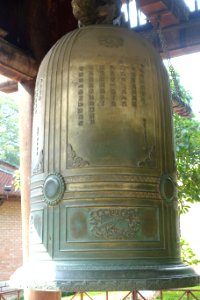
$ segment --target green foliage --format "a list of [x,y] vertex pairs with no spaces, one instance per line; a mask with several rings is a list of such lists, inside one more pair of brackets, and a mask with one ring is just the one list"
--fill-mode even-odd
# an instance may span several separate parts
[[180,239],[181,247],[181,258],[183,262],[189,265],[197,265],[200,261],[196,256],[196,255],[192,249],[190,247],[189,243],[184,240],[185,239]]
[[187,104],[191,104],[192,98],[192,97],[188,91],[180,84],[180,76],[174,69],[175,82],[174,80],[171,72],[168,69],[168,71],[170,82],[171,89],[175,94],[179,93],[183,101]]
[[[178,193],[179,205],[179,209],[180,213],[184,213],[188,212],[191,203],[196,201],[200,201],[199,185],[200,181],[200,124],[193,115],[191,118],[185,118],[178,115],[174,112],[175,139],[176,143],[176,152],[177,174]],[[180,76],[175,71],[176,77],[176,81],[178,86],[178,90],[170,74],[170,81],[172,92],[181,94],[181,98],[185,103],[190,104],[192,98],[189,92],[185,90],[183,86],[180,83]]]
[[18,107],[15,101],[1,94],[0,97],[0,160],[2,160],[13,165],[18,166],[19,164],[19,148],[18,119],[19,118],[18,113]]
[[[188,290],[192,292],[190,294],[184,294],[184,288],[182,291],[174,290],[168,291],[162,291],[162,298],[159,296],[156,297],[156,300],[162,300],[160,299],[167,300],[178,300],[183,299],[181,300],[194,299],[200,299],[200,292],[199,287],[191,287],[193,288],[189,288]],[[180,290],[181,290],[181,288],[179,289]],[[193,297],[195,296],[196,298]],[[187,288],[185,289],[187,290]],[[183,297],[183,293],[184,295]],[[192,293],[192,296],[191,294]]]
[[[177,175],[178,195],[179,213],[186,213],[189,211],[191,203],[198,201],[200,201],[200,143],[200,122],[196,120],[194,116],[190,118],[185,118],[180,116],[175,113],[174,116],[175,142],[176,140],[176,153]],[[182,261],[190,265],[194,265],[200,263],[195,254],[187,242],[183,239],[181,239],[181,255]],[[178,74],[176,72],[176,77],[178,84],[178,91],[176,87],[173,80],[171,80],[171,88],[174,93],[181,93],[181,98],[185,103],[190,104],[192,98],[188,91],[185,90],[183,86],[181,86]]]
[[177,115],[174,115],[175,132],[176,144],[176,158],[177,166],[178,188],[179,208],[181,213],[187,212],[190,206],[190,204],[196,201],[200,201],[199,182],[200,184],[200,123],[193,118],[188,119],[181,117]]
[[72,296],[76,293],[72,292],[64,292],[64,290],[61,294],[61,298],[62,297]]

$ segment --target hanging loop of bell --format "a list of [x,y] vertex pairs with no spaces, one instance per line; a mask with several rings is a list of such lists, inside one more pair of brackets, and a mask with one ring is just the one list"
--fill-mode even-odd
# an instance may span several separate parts
[[78,0],[72,0],[72,7],[74,16],[75,16],[79,23],[79,26],[85,26],[95,24],[110,24],[119,25],[121,21],[122,16],[121,12],[121,8],[122,4],[121,0],[90,0],[86,1]]

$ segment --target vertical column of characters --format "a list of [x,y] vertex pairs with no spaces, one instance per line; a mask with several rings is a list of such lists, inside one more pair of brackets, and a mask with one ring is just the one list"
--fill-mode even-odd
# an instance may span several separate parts
[[121,106],[126,107],[127,105],[127,93],[126,78],[127,80],[126,73],[126,66],[122,65],[120,65],[120,84],[121,82],[120,96]]
[[137,105],[137,96],[136,81],[136,70],[135,66],[132,66],[131,69],[131,103],[133,107],[136,107]]
[[39,145],[40,127],[38,127],[42,124],[40,124],[41,116],[41,100],[42,94],[43,82],[43,78],[39,78],[38,81],[37,86],[35,92],[34,110],[35,125],[36,123],[37,125],[37,130],[36,151],[36,155],[40,154],[39,153]]
[[117,107],[116,94],[116,77],[115,73],[116,69],[115,66],[111,65],[110,66],[110,92],[111,102],[111,106],[115,107],[116,105]]
[[105,66],[101,65],[99,67],[99,106],[104,106],[105,104]]
[[144,74],[145,76],[144,65],[142,64],[140,64],[139,69],[139,74],[140,90],[141,101],[144,105],[145,101],[146,92],[145,89],[145,81]]
[[95,124],[95,104],[94,87],[94,66],[89,65],[88,68],[88,108],[89,124],[91,125]]
[[78,118],[78,126],[83,126],[84,124],[84,67],[82,66],[80,66],[78,72],[78,106],[77,110]]
[[42,106],[41,102],[42,96],[42,91],[44,83],[44,79],[42,78],[38,78],[37,80],[35,92],[34,103],[34,118],[33,123],[34,121],[33,129],[33,133],[32,160],[32,165],[33,169],[32,170],[33,174],[36,174],[42,171],[43,165],[44,164],[40,161],[43,160],[43,145],[42,126],[42,122],[41,124],[42,116],[42,110],[41,106]]

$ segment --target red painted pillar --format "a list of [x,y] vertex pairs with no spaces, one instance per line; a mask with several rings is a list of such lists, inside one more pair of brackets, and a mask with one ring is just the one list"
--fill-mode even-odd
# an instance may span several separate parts
[[32,300],[60,300],[61,298],[61,293],[59,292],[51,292],[47,291],[49,292],[43,291],[31,291],[33,290],[29,291],[29,298],[27,299]]
[[132,300],[137,300],[137,292],[138,291],[134,290],[132,292]]
[[[24,83],[26,84],[20,83],[18,88],[20,97],[19,108],[19,124],[20,146],[20,162],[21,184],[21,202],[22,224],[22,231],[23,253],[23,260],[25,264],[29,254],[29,227],[30,205],[30,192],[31,158],[31,152],[32,130],[33,101],[34,86],[34,82],[28,82]],[[60,300],[61,296],[60,292],[51,292],[26,290],[24,294],[25,296],[24,300]]]
[[32,116],[33,98],[33,94],[34,84],[35,83],[31,82],[32,86],[22,85],[21,82],[18,86],[19,94],[20,98],[19,103],[19,126],[20,148],[20,163],[21,199],[22,226],[22,232],[23,254],[23,260],[25,264],[28,256],[29,250],[29,225],[30,203],[30,180],[31,158],[31,151],[32,129]]

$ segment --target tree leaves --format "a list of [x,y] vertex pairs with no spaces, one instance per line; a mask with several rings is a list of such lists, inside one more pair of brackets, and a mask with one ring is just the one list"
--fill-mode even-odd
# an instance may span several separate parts
[[196,255],[195,253],[190,246],[188,242],[187,243],[184,239],[180,239],[181,251],[181,258],[184,263],[191,265],[197,265],[200,261]]
[[[176,144],[176,153],[177,175],[179,206],[180,213],[187,213],[190,207],[190,203],[197,201],[200,201],[200,193],[199,189],[200,183],[200,122],[195,119],[194,115],[190,118],[184,118],[174,113],[175,138]],[[182,95],[182,100],[187,103],[191,101],[191,97],[189,93],[180,84],[180,88]],[[171,83],[171,88],[174,89],[173,83]]]
[[15,101],[5,96],[1,95],[0,96],[0,160],[2,160],[13,165],[18,166],[19,164],[19,138],[18,127],[19,120],[18,111],[18,107]]

